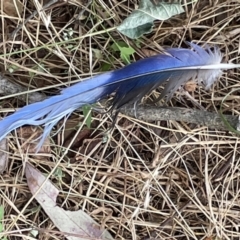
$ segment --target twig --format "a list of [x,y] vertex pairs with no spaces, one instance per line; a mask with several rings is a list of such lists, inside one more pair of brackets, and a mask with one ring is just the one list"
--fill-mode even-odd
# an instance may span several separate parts
[[[12,32],[11,37],[12,38],[21,30],[24,25],[38,14],[38,10],[35,10],[29,17],[25,19],[23,23],[21,24]],[[58,4],[55,4],[60,0],[51,0],[42,7],[41,11],[47,10],[54,5],[54,7],[55,7],[67,4],[67,1],[62,2]],[[87,4],[83,8],[79,13],[77,17],[77,19],[79,19],[90,5],[91,5],[92,1],[93,0],[88,0]]]
[[[24,25],[30,20],[35,17],[38,13],[38,12],[36,9],[30,16],[26,18],[22,24],[21,24],[12,32],[11,37],[12,39],[15,35],[16,34],[17,34],[19,30],[21,30]],[[42,11],[48,8],[52,5],[56,3],[57,2],[59,1],[57,0],[52,0],[50,1],[43,6]]]
[[77,19],[80,19],[81,17],[89,6],[91,5],[93,0],[88,0],[88,1],[84,7],[79,13],[77,17]]
[[[220,114],[216,113],[193,109],[180,108],[176,108],[172,107],[171,108],[163,107],[149,107],[151,106],[143,107],[137,107],[137,111],[131,106],[127,106],[121,109],[121,113],[122,113],[131,117],[135,117],[135,113],[137,113],[137,119],[148,121],[158,121],[163,120],[168,121],[166,120],[180,121],[197,124],[221,130],[229,130],[225,125],[221,118]],[[230,115],[223,115],[229,123],[234,129],[237,129],[239,122],[239,117]]]

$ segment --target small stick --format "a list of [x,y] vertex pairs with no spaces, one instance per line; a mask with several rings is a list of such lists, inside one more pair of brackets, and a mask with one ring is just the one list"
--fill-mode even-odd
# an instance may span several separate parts
[[[221,130],[225,130],[230,131],[226,126],[222,120],[221,116],[217,113],[199,110],[193,109],[180,108],[170,107],[140,106],[137,109],[137,119],[145,121],[158,121],[162,120],[166,121],[168,120],[177,121],[181,121],[206,126],[217,129]],[[238,129],[240,123],[239,116],[223,115],[228,122],[234,129]],[[132,106],[133,105],[129,105],[119,110],[124,114],[134,118],[136,111]]]

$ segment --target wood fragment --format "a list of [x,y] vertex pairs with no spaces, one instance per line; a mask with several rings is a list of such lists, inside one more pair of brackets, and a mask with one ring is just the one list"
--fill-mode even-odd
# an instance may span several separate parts
[[[159,107],[149,106],[139,107],[135,110],[131,105],[121,109],[121,113],[122,113],[131,117],[135,117],[136,112],[137,119],[145,121],[159,121],[163,120],[166,121],[170,120],[175,121],[181,121],[189,123],[192,123],[200,125],[209,127],[212,129],[224,130],[228,131],[229,130],[224,123],[221,118],[220,114],[212,112],[205,111],[193,109],[180,108],[170,107]],[[239,125],[239,116],[223,115],[232,127],[236,130]]]

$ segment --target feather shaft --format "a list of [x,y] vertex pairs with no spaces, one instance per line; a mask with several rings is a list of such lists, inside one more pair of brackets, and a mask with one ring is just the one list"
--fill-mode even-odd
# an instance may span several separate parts
[[85,80],[63,90],[60,95],[51,97],[43,101],[28,105],[17,111],[11,115],[0,121],[0,140],[4,138],[8,133],[15,129],[24,125],[44,125],[44,131],[41,139],[38,145],[38,149],[42,145],[45,138],[49,135],[51,130],[56,123],[65,116],[69,116],[72,112],[86,104],[92,104],[104,98],[113,93],[115,93],[112,103],[112,109],[118,109],[127,103],[140,101],[142,97],[166,82],[168,82],[161,94],[161,99],[165,96],[171,98],[174,92],[183,84],[192,78],[199,78],[208,89],[221,74],[223,69],[240,68],[240,64],[233,64],[221,63],[222,57],[218,47],[211,49],[209,47],[203,48],[193,43],[189,43],[192,49],[174,48],[166,50],[166,54],[161,54],[141,60],[124,67],[121,69],[101,74]]

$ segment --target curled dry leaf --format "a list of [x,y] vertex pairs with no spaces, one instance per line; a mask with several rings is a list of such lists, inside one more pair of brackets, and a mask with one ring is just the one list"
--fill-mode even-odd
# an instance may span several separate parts
[[67,211],[60,207],[56,205],[56,200],[59,193],[58,189],[37,170],[33,168],[30,164],[26,164],[25,172],[27,180],[28,185],[31,192],[35,198],[58,229],[65,235],[68,240],[77,240],[96,239],[113,240],[113,239],[109,232],[101,228],[101,226],[82,210],[74,211]]
[[0,6],[0,7],[3,6],[3,11],[8,15],[14,17],[18,17],[18,12],[20,16],[23,11],[23,6],[19,0],[0,0],[1,5]]
[[184,89],[188,92],[194,92],[196,89],[197,85],[196,81],[195,81],[191,80],[193,81],[189,81],[184,85]]

